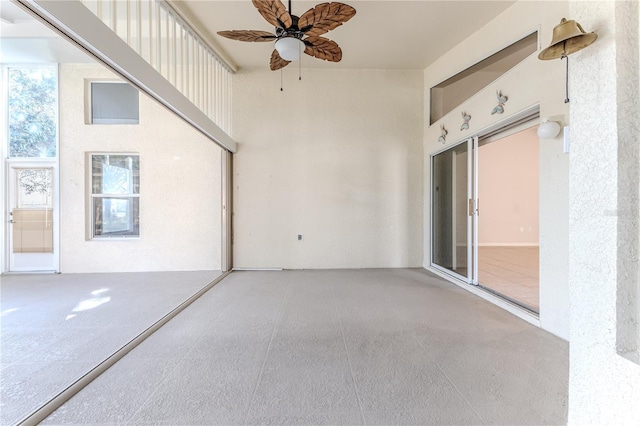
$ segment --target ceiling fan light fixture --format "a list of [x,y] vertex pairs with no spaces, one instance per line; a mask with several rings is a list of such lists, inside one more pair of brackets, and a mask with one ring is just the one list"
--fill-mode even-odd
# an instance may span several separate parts
[[283,37],[276,41],[275,47],[282,59],[289,61],[294,61],[299,59],[302,51],[304,51],[305,47],[304,43],[300,39],[293,37]]
[[312,57],[332,62],[339,62],[342,58],[342,51],[337,43],[322,35],[340,26],[351,19],[357,13],[354,8],[346,4],[334,1],[321,3],[308,10],[299,17],[291,14],[291,0],[289,0],[288,12],[281,0],[252,0],[253,4],[263,18],[275,29],[275,33],[259,30],[242,30],[218,31],[218,35],[229,39],[246,42],[271,42],[275,40],[275,48],[271,54],[269,66],[272,71],[280,70],[292,62],[300,59],[302,52]]

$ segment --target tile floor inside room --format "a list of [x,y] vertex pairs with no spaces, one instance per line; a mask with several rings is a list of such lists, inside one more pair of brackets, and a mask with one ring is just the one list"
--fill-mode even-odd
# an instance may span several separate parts
[[482,246],[478,248],[479,272],[479,281],[481,285],[525,305],[536,312],[539,312],[539,247],[495,246]]
[[567,412],[568,343],[421,269],[290,271],[233,272],[43,421],[43,425],[138,424],[178,425],[241,424],[427,424],[474,425],[565,424]]
[[5,275],[0,277],[1,303],[0,332],[0,425],[14,424],[56,395],[181,303],[221,275],[221,271],[196,271],[192,272],[169,272],[86,274],[27,274]]

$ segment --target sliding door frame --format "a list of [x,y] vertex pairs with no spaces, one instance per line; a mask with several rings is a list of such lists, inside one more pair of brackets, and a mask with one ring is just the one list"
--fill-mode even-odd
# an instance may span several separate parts
[[[478,223],[479,209],[478,186],[478,156],[479,140],[508,131],[540,118],[540,104],[535,104],[509,117],[483,129],[469,137],[430,153],[430,256],[429,267],[457,281],[472,285],[477,288],[484,289],[480,284],[478,278]],[[434,262],[434,176],[434,158],[440,154],[465,143],[468,144],[467,175],[467,197],[468,201],[467,230],[467,278]]]
[[221,245],[221,271],[226,272],[231,271],[233,267],[233,174],[233,153],[227,150],[222,150],[221,157],[221,216],[222,220]]
[[[432,153],[430,156],[430,168],[431,178],[430,199],[431,233],[430,245],[431,249],[430,264],[431,267],[456,279],[470,284],[473,282],[472,277],[472,258],[473,254],[472,247],[472,215],[466,214],[467,226],[467,236],[466,240],[467,246],[467,263],[466,268],[468,277],[466,277],[454,271],[441,266],[435,263],[433,246],[434,238],[433,232],[434,226],[434,197],[435,195],[433,186],[434,180],[434,161],[435,157],[458,146],[467,144],[467,200],[471,199],[472,195],[472,188],[471,186],[473,177],[472,172],[472,151],[474,140],[477,142],[477,137],[463,140]],[[453,263],[457,265],[457,258],[456,207],[455,205],[456,197],[452,195],[452,253]],[[452,175],[452,186],[454,192],[457,180],[455,175],[456,165],[455,160],[452,165],[453,174]]]
[[470,218],[472,223],[471,228],[472,240],[469,249],[472,253],[470,257],[472,264],[471,271],[471,284],[478,286],[479,282],[478,278],[479,274],[478,248],[479,244],[478,231],[479,202],[478,191],[478,168],[479,146],[479,139],[478,135],[472,136],[472,148],[471,155],[473,164],[470,176],[472,180],[470,187],[473,186],[470,190],[471,194],[469,201],[471,212],[469,212]]

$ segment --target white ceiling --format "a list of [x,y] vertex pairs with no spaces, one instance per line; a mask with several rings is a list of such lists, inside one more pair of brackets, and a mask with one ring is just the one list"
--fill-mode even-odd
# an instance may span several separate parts
[[75,63],[92,62],[93,60],[85,53],[42,23],[34,18],[18,6],[8,0],[0,0],[0,63],[23,64],[52,63]]
[[[304,55],[302,67],[317,67],[377,69],[424,69],[447,51],[472,34],[515,2],[510,0],[489,1],[479,0],[464,1],[452,0],[444,1],[422,0],[398,1],[339,0],[354,7],[357,13],[351,20],[325,35],[339,44],[344,52],[341,63],[330,63]],[[240,67],[256,67],[267,68],[274,43],[250,43],[231,40],[218,36],[216,31],[238,29],[251,29],[273,31],[273,27],[264,20],[249,0],[185,0],[173,1],[190,13],[214,39],[215,44]],[[292,0],[293,14],[298,16],[322,1]],[[287,7],[287,0],[282,1]]]

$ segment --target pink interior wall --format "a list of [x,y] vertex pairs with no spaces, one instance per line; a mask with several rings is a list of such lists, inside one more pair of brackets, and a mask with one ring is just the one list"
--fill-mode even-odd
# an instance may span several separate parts
[[479,245],[538,245],[539,237],[539,214],[538,203],[539,181],[539,139],[536,132],[537,126],[479,147],[478,183],[480,209],[478,235]]

